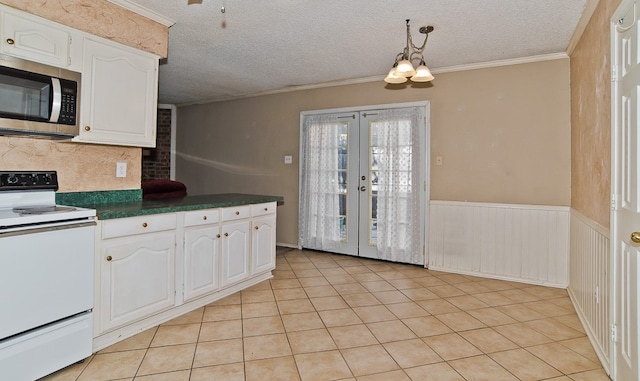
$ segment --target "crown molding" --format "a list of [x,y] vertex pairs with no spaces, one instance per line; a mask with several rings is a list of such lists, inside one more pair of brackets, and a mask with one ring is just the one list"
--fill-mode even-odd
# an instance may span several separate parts
[[157,22],[167,27],[170,27],[176,23],[176,21],[162,15],[158,13],[140,5],[132,2],[128,0],[106,0],[119,6],[136,13],[147,18]]

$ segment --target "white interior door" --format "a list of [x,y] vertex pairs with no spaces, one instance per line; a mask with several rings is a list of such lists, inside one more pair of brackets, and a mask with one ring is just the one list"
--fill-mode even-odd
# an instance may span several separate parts
[[425,263],[426,170],[426,110],[422,107],[359,111],[345,113],[301,115],[301,145],[299,241],[301,247],[353,255],[417,264]]
[[613,176],[612,186],[614,205],[611,221],[612,225],[613,283],[614,296],[613,305],[614,342],[612,348],[613,380],[639,380],[638,296],[638,281],[640,246],[640,186],[638,145],[640,121],[638,117],[638,103],[640,99],[640,61],[636,1],[624,1],[614,16],[612,30],[612,59],[614,74],[613,89],[612,93],[614,125],[612,138],[613,158]]

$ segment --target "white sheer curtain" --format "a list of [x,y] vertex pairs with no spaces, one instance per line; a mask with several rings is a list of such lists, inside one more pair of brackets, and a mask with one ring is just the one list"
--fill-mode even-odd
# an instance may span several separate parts
[[370,124],[371,134],[371,149],[374,156],[378,174],[377,203],[377,246],[379,258],[394,261],[410,263],[424,263],[421,243],[421,209],[420,194],[421,190],[420,175],[424,168],[420,156],[420,143],[419,124],[425,117],[424,108],[416,107],[414,108],[379,110],[376,120]]
[[339,151],[340,147],[340,136],[342,132],[346,133],[345,123],[339,121],[334,114],[307,115],[304,119],[301,140],[301,178],[299,224],[299,244],[303,247],[321,250],[335,251],[341,241],[341,226],[345,222],[341,220],[340,211]]

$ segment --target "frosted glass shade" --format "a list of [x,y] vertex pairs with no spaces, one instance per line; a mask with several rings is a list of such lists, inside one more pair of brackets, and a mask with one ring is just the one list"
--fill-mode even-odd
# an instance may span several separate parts
[[421,64],[416,70],[416,74],[411,77],[411,81],[416,82],[428,82],[434,79],[434,77],[431,73],[429,69],[423,64],[425,63],[421,63]]
[[396,66],[389,71],[389,72],[387,76],[384,80],[386,82],[392,84],[398,84],[407,82],[407,78],[403,76],[398,76],[396,73]]
[[411,77],[412,76],[416,74],[416,71],[413,66],[409,60],[401,60],[400,62],[399,60],[397,67],[395,68],[395,72],[397,76]]

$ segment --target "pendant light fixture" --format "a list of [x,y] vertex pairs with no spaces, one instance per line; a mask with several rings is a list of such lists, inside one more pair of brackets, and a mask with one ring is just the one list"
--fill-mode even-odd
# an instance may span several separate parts
[[[413,43],[410,31],[409,19],[406,19],[406,30],[407,36],[406,45],[402,53],[397,55],[393,66],[384,81],[388,83],[395,84],[405,83],[409,79],[414,82],[427,82],[435,79],[426,65],[423,56],[429,33],[434,30],[434,26],[424,26],[419,29],[420,34],[425,34],[425,38],[423,43],[420,47],[416,47]],[[418,67],[415,69],[412,63],[414,60],[419,62]]]

